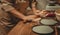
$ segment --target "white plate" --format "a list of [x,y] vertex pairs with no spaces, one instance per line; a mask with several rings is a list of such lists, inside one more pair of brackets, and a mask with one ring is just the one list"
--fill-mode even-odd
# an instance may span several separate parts
[[44,34],[48,34],[53,32],[54,31],[51,27],[47,26],[36,26],[35,28],[34,26],[32,30],[37,33]]
[[57,23],[58,22],[52,19],[42,19],[41,22],[42,24],[47,25],[53,25]]

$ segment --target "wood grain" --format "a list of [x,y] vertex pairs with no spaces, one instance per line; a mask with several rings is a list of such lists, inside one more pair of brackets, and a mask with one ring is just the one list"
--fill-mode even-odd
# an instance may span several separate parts
[[19,23],[7,34],[10,35],[39,35],[33,32],[32,31],[32,27],[36,25],[37,25],[39,24],[31,23],[26,24],[19,22],[21,23]]

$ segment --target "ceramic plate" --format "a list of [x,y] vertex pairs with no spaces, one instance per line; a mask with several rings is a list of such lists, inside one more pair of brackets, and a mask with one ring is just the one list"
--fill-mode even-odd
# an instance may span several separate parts
[[53,25],[57,23],[58,22],[52,19],[42,19],[41,22],[42,24],[47,25]]
[[35,26],[37,27],[33,27],[33,31],[37,33],[44,34],[52,33],[54,31],[51,27],[47,26]]

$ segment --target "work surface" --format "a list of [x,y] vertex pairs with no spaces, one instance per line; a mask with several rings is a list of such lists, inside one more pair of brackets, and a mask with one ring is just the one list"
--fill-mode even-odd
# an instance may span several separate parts
[[34,34],[36,33],[32,32],[32,27],[36,25],[39,25],[37,24],[32,23],[26,24],[22,23],[24,22],[20,22],[7,34],[10,35],[37,35],[39,34]]
[[[36,25],[40,25],[38,24],[33,22],[25,24],[23,22],[19,22],[8,34],[9,35],[40,35],[38,34],[37,34],[32,31],[32,27]],[[60,30],[57,29],[57,34],[60,35]],[[56,35],[56,32],[55,32],[51,35]],[[55,27],[52,28],[55,30]]]

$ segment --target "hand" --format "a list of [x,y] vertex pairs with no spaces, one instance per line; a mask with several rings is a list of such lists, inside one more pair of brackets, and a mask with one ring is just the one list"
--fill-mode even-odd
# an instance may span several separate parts
[[32,20],[38,17],[35,15],[30,15],[23,18],[24,21],[30,20]]
[[46,17],[48,13],[46,10],[43,10],[39,13],[41,17]]
[[47,16],[48,12],[45,10],[39,11],[41,10],[37,10],[35,13],[35,15],[39,15],[39,16],[43,17]]
[[40,18],[35,18],[37,19],[33,19],[33,21],[37,22],[42,19]]
[[40,25],[40,23],[39,23],[41,19],[42,18],[35,18],[37,19],[33,19],[34,25]]
[[36,15],[40,15],[40,10],[36,10],[37,11],[33,13]]

